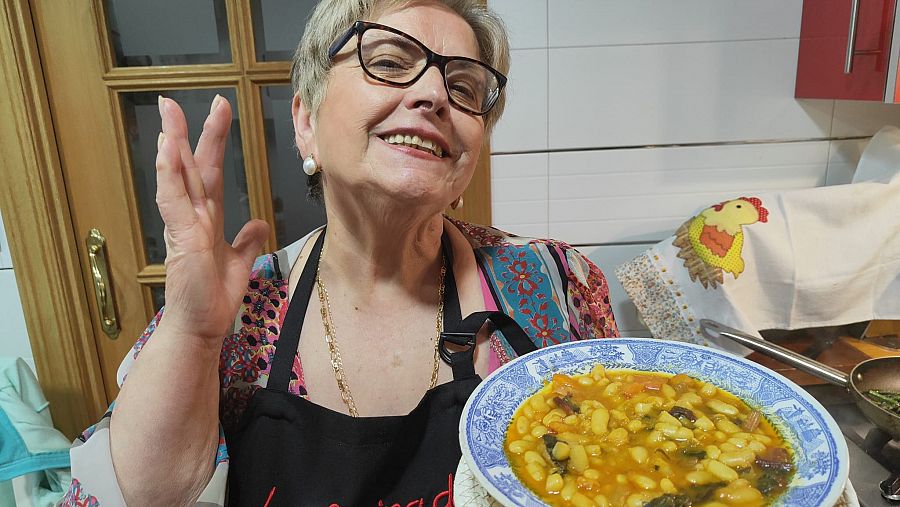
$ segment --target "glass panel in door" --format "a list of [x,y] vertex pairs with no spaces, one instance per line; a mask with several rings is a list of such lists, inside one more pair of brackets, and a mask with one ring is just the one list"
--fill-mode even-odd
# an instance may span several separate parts
[[317,0],[251,0],[251,14],[253,22],[253,33],[257,62],[286,61],[291,60],[298,43],[303,34],[304,28],[309,15],[315,7]]
[[110,45],[113,49],[116,67],[228,63],[232,61],[225,0],[104,0]]
[[263,121],[269,170],[269,177],[271,190],[275,232],[278,248],[283,247],[302,237],[317,227],[325,223],[324,207],[308,198],[307,177],[301,167],[301,162],[298,158],[294,138],[294,130],[291,115],[291,104],[292,94],[290,85],[275,85],[260,87],[263,115]]

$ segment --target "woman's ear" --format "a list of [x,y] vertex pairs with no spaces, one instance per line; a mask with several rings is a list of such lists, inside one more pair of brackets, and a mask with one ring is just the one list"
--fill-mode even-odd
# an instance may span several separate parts
[[302,157],[306,157],[312,154],[317,156],[314,131],[312,123],[311,113],[301,99],[299,93],[293,96],[291,109],[293,122],[295,130],[295,142],[299,150]]

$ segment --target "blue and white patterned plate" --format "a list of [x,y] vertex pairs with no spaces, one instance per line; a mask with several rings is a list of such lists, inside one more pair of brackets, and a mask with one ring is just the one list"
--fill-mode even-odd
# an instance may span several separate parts
[[484,380],[471,395],[464,409],[460,423],[460,443],[464,459],[475,477],[492,496],[505,506],[544,506],[543,502],[515,477],[504,451],[505,435],[513,414],[522,402],[537,391],[557,372],[572,375],[586,373],[599,361],[608,369],[629,369],[670,373],[683,373],[713,384],[738,396],[763,413],[784,436],[795,452],[798,469],[788,489],[775,505],[798,507],[832,505],[839,499],[848,477],[849,458],[846,444],[836,423],[823,407],[799,386],[768,369],[745,359],[715,350],[687,343],[641,338],[617,338],[574,342],[545,348],[514,360],[498,369]]

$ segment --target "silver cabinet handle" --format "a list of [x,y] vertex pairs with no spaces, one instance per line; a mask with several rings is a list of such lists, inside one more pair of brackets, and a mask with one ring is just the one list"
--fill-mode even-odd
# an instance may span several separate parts
[[853,58],[855,50],[855,44],[859,6],[859,0],[852,0],[850,20],[848,32],[848,39],[845,59],[844,74],[850,74],[852,71]]

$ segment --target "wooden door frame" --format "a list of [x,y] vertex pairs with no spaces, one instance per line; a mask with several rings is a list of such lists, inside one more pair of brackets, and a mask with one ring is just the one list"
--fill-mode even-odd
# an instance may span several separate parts
[[[42,389],[50,404],[55,426],[71,439],[100,417],[108,409],[89,304],[90,291],[82,276],[79,250],[82,246],[75,232],[37,42],[29,1],[3,0],[0,9],[0,145],[0,201],[31,348]],[[490,147],[486,144],[472,180],[464,195],[469,204],[450,214],[458,218],[489,224],[491,215]]]
[[88,292],[81,275],[78,240],[75,236],[54,132],[29,3],[18,0],[3,0],[0,16],[0,129],[0,151],[4,160],[0,167],[0,201],[31,348],[43,392],[50,403],[56,427],[71,439],[97,419],[107,407],[87,298]]

